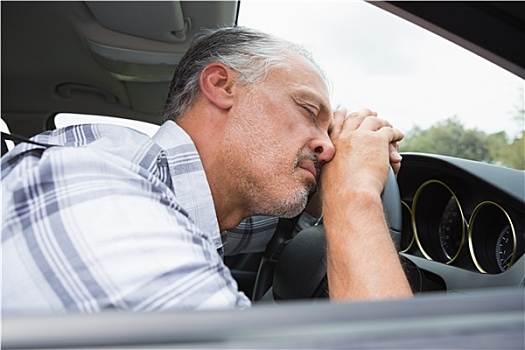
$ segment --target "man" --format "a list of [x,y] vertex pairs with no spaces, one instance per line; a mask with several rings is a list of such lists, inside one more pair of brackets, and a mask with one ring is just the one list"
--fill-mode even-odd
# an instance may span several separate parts
[[[302,212],[312,191],[320,184],[328,251],[328,272],[330,297],[335,300],[373,299],[410,296],[410,290],[387,230],[380,197],[390,163],[398,170],[401,161],[394,146],[404,135],[369,109],[349,114],[344,109],[331,113],[326,83],[319,69],[300,47],[256,31],[242,28],[227,28],[205,34],[196,40],[176,69],[164,115],[165,122],[152,139],[135,131],[115,126],[99,125],[76,126],[45,133],[34,138],[40,145],[22,144],[2,159],[3,225],[3,312],[95,312],[110,308],[147,311],[173,309],[247,308],[251,302],[240,292],[221,258],[221,231],[234,228],[246,217],[257,215],[292,217]],[[375,251],[374,259],[363,259],[361,251]]]

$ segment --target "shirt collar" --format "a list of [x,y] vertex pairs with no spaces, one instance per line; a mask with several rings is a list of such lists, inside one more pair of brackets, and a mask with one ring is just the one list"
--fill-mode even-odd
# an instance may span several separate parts
[[175,194],[179,202],[189,215],[196,225],[209,235],[218,249],[222,247],[222,243],[213,200],[201,160],[196,148],[190,136],[178,125],[172,121],[166,121],[159,129],[152,139],[162,148],[166,151],[171,177]]

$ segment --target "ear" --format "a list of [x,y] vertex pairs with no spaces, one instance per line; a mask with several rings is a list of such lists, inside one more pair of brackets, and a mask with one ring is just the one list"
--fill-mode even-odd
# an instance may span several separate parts
[[234,99],[233,88],[234,86],[233,71],[228,67],[222,63],[216,62],[205,67],[201,73],[200,78],[200,87],[203,94],[211,103],[222,109],[229,109],[232,107]]

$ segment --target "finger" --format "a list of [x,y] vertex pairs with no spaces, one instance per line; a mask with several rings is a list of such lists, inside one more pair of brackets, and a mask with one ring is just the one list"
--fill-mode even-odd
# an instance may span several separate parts
[[385,128],[382,130],[388,131],[389,136],[390,140],[389,147],[389,158],[390,164],[396,176],[399,172],[401,168],[402,157],[399,153],[399,142],[405,135],[399,130],[395,128]]
[[392,127],[392,125],[387,120],[375,117],[369,116],[363,120],[363,121],[360,126],[360,128],[367,129],[365,130],[377,131],[385,127],[393,128]]
[[333,118],[331,124],[329,128],[329,134],[331,139],[337,138],[341,132],[345,118],[346,118],[347,112],[346,107],[345,109],[344,107],[337,110],[333,113]]
[[399,145],[398,142],[400,142],[404,137],[404,133],[400,130],[396,128],[392,128],[393,132],[393,136],[391,140],[391,142],[395,142],[396,144],[396,149],[399,149]]
[[369,109],[364,108],[359,110],[360,111],[352,112],[346,115],[344,123],[344,129],[346,130],[353,131],[357,129],[366,118],[371,117],[376,117],[377,113]]
[[377,116],[377,112],[371,110],[367,108],[363,108],[359,110],[356,113],[361,116]]
[[391,166],[395,176],[397,177],[398,174],[401,168],[401,162],[397,162],[399,163],[395,163],[391,164]]
[[362,115],[361,115],[357,112],[352,112],[345,117],[344,124],[344,129],[349,131],[353,131],[357,129],[368,116]]
[[395,141],[389,144],[389,152],[391,155],[391,156],[392,161],[395,161],[399,159],[400,158],[399,153],[399,143]]
[[334,136],[339,134],[343,128],[353,130],[357,129],[364,119],[368,117],[376,117],[377,113],[376,112],[366,108],[361,109],[356,112],[347,113],[347,109],[344,107],[334,112],[334,119],[332,123],[330,131]]
[[363,122],[370,130],[386,134],[389,143],[400,142],[404,137],[404,133],[400,130],[392,126],[388,121],[377,118],[369,118]]
[[397,175],[401,167],[401,163],[402,157],[399,153],[398,148],[398,144],[397,142],[393,142],[389,144],[389,155],[390,163],[395,174]]
[[399,149],[397,143],[398,142],[391,142],[389,145],[389,150],[390,158],[391,162],[399,162],[401,159],[401,157],[399,153]]

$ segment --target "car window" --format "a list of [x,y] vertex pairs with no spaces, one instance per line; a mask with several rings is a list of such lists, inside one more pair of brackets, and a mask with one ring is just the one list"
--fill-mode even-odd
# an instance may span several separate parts
[[406,138],[401,144],[401,150],[435,153],[483,161],[524,169],[523,145],[524,123],[524,80],[443,38],[368,3],[351,1],[333,2],[275,2],[241,1],[238,25],[258,28],[306,45],[326,72],[331,82],[333,106],[343,105],[351,109],[367,107],[375,110],[405,132]]

